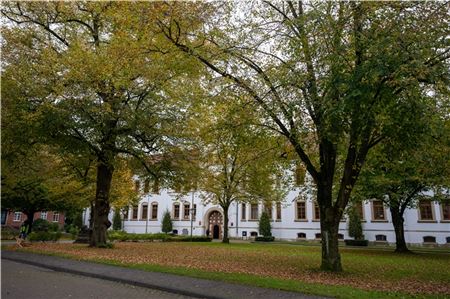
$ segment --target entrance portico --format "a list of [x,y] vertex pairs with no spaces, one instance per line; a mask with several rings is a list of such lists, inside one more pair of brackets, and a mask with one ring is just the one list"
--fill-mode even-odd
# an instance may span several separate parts
[[206,228],[208,233],[209,231],[209,236],[213,238],[214,239],[221,239],[223,234],[223,218],[222,214],[219,210],[215,209],[207,213],[207,223]]

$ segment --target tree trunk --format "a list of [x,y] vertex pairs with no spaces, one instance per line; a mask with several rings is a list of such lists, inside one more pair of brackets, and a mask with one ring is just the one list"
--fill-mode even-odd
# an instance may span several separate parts
[[229,206],[222,206],[223,211],[224,215],[223,232],[223,236],[222,243],[229,243],[228,228],[228,224],[229,220],[228,213]]
[[35,211],[29,211],[25,212],[25,213],[27,217],[26,221],[28,225],[28,229],[27,234],[31,233],[32,231],[32,226],[34,221],[34,217]]
[[90,205],[90,210],[89,227],[91,230],[93,226],[94,212],[94,204],[91,200]]
[[320,216],[321,229],[322,249],[322,256],[321,269],[328,271],[338,272],[342,271],[341,259],[338,246],[338,238],[339,222],[340,216],[335,212],[333,207],[329,207],[325,208],[320,208],[321,215]]
[[97,167],[97,176],[96,195],[93,207],[92,232],[90,238],[90,247],[98,247],[103,245],[107,243],[107,229],[112,225],[108,218],[109,212],[110,210],[109,199],[112,177],[114,169],[111,164],[107,165],[104,161],[99,161]]
[[407,247],[405,239],[404,230],[404,222],[403,213],[398,209],[400,208],[392,207],[390,209],[394,228],[396,237],[396,247],[395,252],[400,253],[409,253],[410,251]]

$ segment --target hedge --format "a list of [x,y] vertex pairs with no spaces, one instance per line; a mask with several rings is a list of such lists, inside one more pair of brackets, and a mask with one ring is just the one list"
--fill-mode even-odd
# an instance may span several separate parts
[[153,241],[158,240],[170,242],[186,242],[190,241],[197,242],[207,242],[212,240],[208,237],[202,236],[193,236],[192,238],[189,236],[175,236],[168,234],[161,233],[149,234],[139,234],[129,233],[122,231],[108,231],[108,237],[110,241]]
[[264,242],[270,242],[274,241],[275,238],[272,236],[258,236],[260,237],[255,237],[255,241]]
[[28,239],[31,241],[44,241],[42,242],[49,241],[58,241],[61,237],[62,233],[58,231],[59,232],[53,232],[37,231],[33,231],[28,235]]
[[345,245],[350,246],[368,246],[368,240],[358,240],[346,239],[345,241],[344,239]]

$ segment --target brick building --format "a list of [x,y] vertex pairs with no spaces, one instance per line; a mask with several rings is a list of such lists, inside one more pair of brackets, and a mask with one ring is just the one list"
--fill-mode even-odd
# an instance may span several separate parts
[[[10,211],[2,208],[1,213],[1,225],[14,228],[20,228],[21,224],[27,219],[27,216],[23,213],[19,211],[15,212],[16,211]],[[64,225],[64,213],[56,211],[42,211],[34,213],[34,220],[39,219],[44,219],[52,223],[57,223],[61,229]]]

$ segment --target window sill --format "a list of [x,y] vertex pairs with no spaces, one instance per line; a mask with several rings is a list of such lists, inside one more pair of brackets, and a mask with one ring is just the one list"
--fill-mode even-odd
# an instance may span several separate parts
[[274,221],[276,222],[282,222],[282,220],[281,219],[277,219],[277,220]]
[[320,222],[320,219],[313,219],[312,222]]
[[437,221],[435,220],[418,220],[418,223],[437,223]]
[[387,223],[390,221],[386,220],[373,220],[370,222],[375,223]]
[[259,220],[257,219],[250,219],[247,221],[252,222],[256,222]]
[[248,220],[244,219],[239,220],[242,222],[246,222]]
[[450,223],[450,219],[448,220],[442,220],[439,222],[444,223]]
[[306,219],[295,219],[294,222],[308,222],[308,220]]

